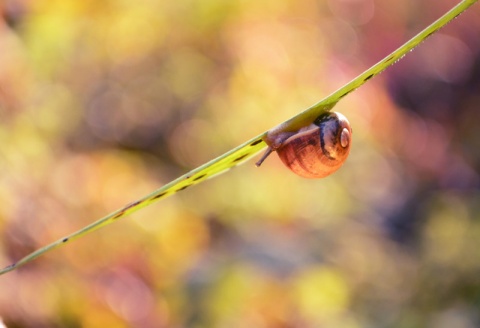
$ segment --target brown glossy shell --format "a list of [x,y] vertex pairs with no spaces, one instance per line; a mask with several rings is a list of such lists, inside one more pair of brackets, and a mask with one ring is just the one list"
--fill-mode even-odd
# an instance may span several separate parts
[[303,131],[301,130],[296,134],[285,140],[282,144],[276,151],[282,161],[290,170],[299,175],[306,178],[323,178],[333,173],[341,167],[347,158],[350,151],[352,131],[348,120],[341,113],[332,112],[324,114],[315,120],[314,124]]

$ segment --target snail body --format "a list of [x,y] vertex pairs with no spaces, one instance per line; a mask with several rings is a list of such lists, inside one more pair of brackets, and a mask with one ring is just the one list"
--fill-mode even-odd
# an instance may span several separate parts
[[313,123],[306,127],[302,128],[294,133],[290,132],[283,134],[278,134],[274,140],[266,140],[270,146],[266,153],[257,164],[258,167],[263,161],[272,151],[276,151],[282,162],[292,171],[298,175],[307,178],[323,178],[337,171],[344,163],[350,151],[352,131],[350,124],[344,115],[336,112],[328,112],[317,117]]

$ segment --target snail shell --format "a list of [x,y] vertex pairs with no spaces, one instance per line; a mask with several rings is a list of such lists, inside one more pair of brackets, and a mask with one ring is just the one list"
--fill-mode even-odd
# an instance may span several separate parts
[[287,139],[276,149],[277,154],[285,165],[296,174],[306,178],[323,178],[335,172],[343,165],[350,151],[352,132],[350,124],[344,115],[336,112],[331,112],[320,115],[310,126],[300,129],[298,132]]

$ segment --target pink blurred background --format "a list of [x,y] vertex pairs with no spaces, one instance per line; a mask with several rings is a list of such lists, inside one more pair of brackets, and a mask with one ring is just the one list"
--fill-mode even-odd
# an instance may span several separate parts
[[[467,328],[480,326],[480,128],[480,6],[475,5],[395,65],[341,101],[335,109],[348,117],[353,127],[353,149],[345,166],[334,175],[322,180],[305,180],[290,174],[277,158],[269,158],[259,170],[251,162],[152,206],[124,220],[58,249],[0,278],[0,316],[7,327],[445,327]],[[456,1],[425,0],[379,1],[370,0],[230,1],[142,1],[5,0],[0,3],[0,266],[4,267],[32,251],[74,231],[285,120],[329,94],[380,60],[455,5]]]

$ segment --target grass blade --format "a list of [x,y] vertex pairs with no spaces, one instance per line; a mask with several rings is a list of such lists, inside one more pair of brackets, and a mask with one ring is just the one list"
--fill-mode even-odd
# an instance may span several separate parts
[[267,145],[262,139],[268,132],[283,131],[295,131],[311,122],[323,112],[331,110],[338,101],[353,91],[397,61],[434,33],[451,21],[477,1],[478,0],[464,0],[440,18],[379,62],[333,93],[314,105],[276,127],[257,136],[237,147],[203,165],[181,176],[148,195],[116,211],[69,235],[31,253],[18,261],[0,270],[0,275],[13,270],[52,250],[62,246],[71,241],[79,238],[102,227],[106,226],[143,208],[212,177],[222,173],[233,167],[246,161],[255,155]]

